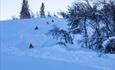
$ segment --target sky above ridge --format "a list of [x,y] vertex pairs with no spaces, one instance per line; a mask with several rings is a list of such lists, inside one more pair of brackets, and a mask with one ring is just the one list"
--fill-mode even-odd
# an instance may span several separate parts
[[[58,12],[62,11],[66,11],[68,7],[68,5],[72,5],[70,4],[75,1],[80,2],[85,0],[28,0],[29,5],[29,9],[34,13],[35,16],[38,11],[38,14],[41,6],[41,3],[44,2],[45,6],[45,11],[46,15],[48,11],[49,12],[52,14],[55,12],[55,13]],[[19,18],[21,8],[22,4],[22,1],[24,0],[0,0],[0,20],[5,20],[12,19],[12,16],[14,16],[18,18]]]
[[[66,10],[68,6],[69,5],[75,0],[28,0],[29,4],[29,8],[35,15],[38,11],[38,14],[41,6],[41,3],[44,2],[45,6],[45,10],[47,14],[48,11],[52,13]],[[13,18],[12,17],[12,16],[19,17],[20,9],[21,11],[22,0],[0,0],[0,20],[5,20]]]

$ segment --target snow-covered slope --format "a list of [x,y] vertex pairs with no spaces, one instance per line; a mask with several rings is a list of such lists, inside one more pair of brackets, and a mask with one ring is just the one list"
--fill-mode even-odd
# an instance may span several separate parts
[[[115,70],[115,55],[113,54],[103,54],[99,53],[86,49],[82,48],[78,48],[75,50],[69,50],[65,47],[60,45],[56,45],[57,41],[51,37],[46,35],[46,34],[49,30],[53,28],[54,25],[62,29],[67,29],[67,22],[63,19],[53,17],[51,18],[40,18],[30,19],[20,20],[4,21],[0,21],[0,53],[1,57],[0,62],[1,69],[0,70]],[[74,45],[69,45],[69,47],[73,47],[74,46],[79,47],[80,45],[81,44],[77,43]],[[34,47],[35,48],[30,49],[29,46],[30,43],[32,43]],[[77,42],[77,38],[81,37],[80,35],[76,35],[76,40]],[[35,27],[38,26],[38,30],[35,30]],[[51,21],[54,20],[54,22]],[[101,56],[101,57],[98,56],[102,55]],[[47,24],[48,23],[50,24]]]

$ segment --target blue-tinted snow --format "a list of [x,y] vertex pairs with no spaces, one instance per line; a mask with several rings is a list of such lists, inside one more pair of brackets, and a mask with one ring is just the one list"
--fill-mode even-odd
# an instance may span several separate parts
[[[79,42],[82,38],[82,36],[80,35],[76,35],[74,41],[77,43],[73,44],[75,45],[67,44],[68,47],[76,48],[78,49],[73,50],[69,50],[67,47],[55,44],[58,42],[58,41],[54,39],[50,36],[47,36],[46,34],[49,30],[53,28],[54,24],[55,25],[60,28],[65,30],[68,28],[67,23],[64,19],[56,18],[52,17],[54,18],[45,18],[26,19],[22,20],[4,21],[0,21],[0,56],[1,54],[0,61],[0,70],[115,70],[115,55],[113,54],[102,54],[101,58],[97,56],[101,54],[84,48],[80,48],[81,46],[80,42]],[[31,42],[34,46],[34,48],[33,49],[29,49],[28,47]],[[38,26],[38,30],[33,29],[37,26]],[[52,19],[55,21],[53,22],[52,23]],[[46,23],[49,22],[49,24]]]

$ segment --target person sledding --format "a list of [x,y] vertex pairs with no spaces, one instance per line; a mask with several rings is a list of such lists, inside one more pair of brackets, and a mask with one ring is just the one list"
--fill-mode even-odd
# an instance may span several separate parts
[[38,30],[38,26],[37,27],[36,25],[35,30]]
[[32,43],[30,43],[29,46],[29,48],[34,48]]

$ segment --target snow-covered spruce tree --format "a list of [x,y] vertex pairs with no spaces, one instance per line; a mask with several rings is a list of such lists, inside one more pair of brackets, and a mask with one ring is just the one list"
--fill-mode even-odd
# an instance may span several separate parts
[[[99,11],[101,15],[102,19],[102,20],[105,25],[103,28],[105,30],[104,34],[106,34],[106,36],[102,37],[106,39],[104,40],[109,40],[108,43],[109,44],[105,46],[107,47],[102,46],[106,49],[104,50],[106,53],[110,53],[114,51],[115,53],[115,44],[114,46],[115,40],[112,38],[115,37],[115,1],[113,0],[109,0],[109,2],[105,2],[107,1],[105,0],[102,2],[101,3],[103,6],[101,10]],[[111,41],[111,39],[112,39],[112,40]]]
[[49,31],[47,34],[48,35],[52,35],[53,38],[56,39],[64,40],[64,44],[65,43],[73,44],[73,39],[69,32],[66,31],[62,29],[60,29],[56,26],[54,26],[54,28],[50,30]]
[[70,26],[70,30],[69,31],[74,34],[81,33],[82,32],[84,36],[84,47],[87,47],[88,49],[88,40],[87,27],[87,23],[86,25],[87,19],[87,13],[88,5],[85,3],[72,3],[74,4],[70,7],[69,7],[67,15],[69,16],[65,18],[68,20],[69,24],[68,25]]
[[94,31],[94,33],[92,37],[92,38],[89,39],[91,40],[92,39],[93,40],[89,42],[90,44],[89,48],[96,49],[100,50],[102,47],[102,35],[100,29],[100,14],[96,11],[99,11],[97,9],[97,5],[95,5],[91,6],[88,0],[86,0],[87,4],[89,9],[87,9],[87,19],[91,21],[90,22],[92,21],[93,23],[89,24],[94,26],[92,27]]
[[23,0],[22,7],[20,14],[20,19],[32,18],[31,17],[31,13],[30,15],[29,9],[28,0]]
[[[105,1],[101,3],[102,5],[101,6],[103,6],[100,10],[96,8],[100,6],[94,5],[89,7],[90,8],[89,11],[90,9],[89,13],[90,12],[87,16],[90,21],[92,21],[94,22],[90,25],[93,25],[93,28],[95,31],[91,39],[93,39],[88,43],[91,43],[92,47],[96,48],[94,49],[102,50],[103,48],[102,44],[105,39],[107,39],[112,36],[115,36],[115,31],[114,33],[115,29],[114,31],[115,27],[115,24],[113,18],[114,20],[113,16],[114,18],[114,13],[113,15],[114,10],[115,2],[111,2],[111,0],[110,1],[110,3],[105,2]],[[89,3],[86,4],[91,5]],[[86,0],[87,2],[89,1],[87,0]],[[102,26],[103,25],[105,26]]]
[[109,2],[105,2],[107,1],[105,0],[102,2],[100,3],[104,6],[103,7],[100,11],[100,12],[102,16],[102,20],[106,27],[107,32],[107,36],[110,37],[115,35],[115,1],[109,0]]
[[[114,15],[115,9],[115,2],[110,0],[110,3],[106,2],[105,4],[105,1],[101,3],[98,4],[100,5],[95,4],[91,5],[90,4],[89,0],[84,0],[87,2],[85,3],[73,3],[73,4],[70,8],[69,6],[68,12],[64,13],[63,12],[61,13],[64,18],[68,20],[69,24],[68,24],[70,27],[69,31],[71,32],[69,33],[74,33],[74,34],[78,33],[79,28],[82,31],[79,31],[83,33],[80,33],[84,35],[83,43],[84,41],[84,47],[85,47],[101,51],[103,50],[103,46],[102,45],[103,41],[107,39],[112,36],[115,36],[115,22],[114,24],[115,19],[114,21],[115,18],[113,18],[115,14]],[[89,33],[88,35],[89,30],[88,29],[90,26],[93,30],[93,34],[92,32],[93,35],[89,37]],[[99,9],[97,8],[101,6],[101,7],[103,8]]]
[[[92,48],[91,47],[89,44],[89,40],[88,33],[87,29],[89,24],[88,21],[89,20],[91,20],[95,22],[96,23],[97,23],[97,24],[94,25],[95,28],[97,29],[94,30],[98,33],[95,33],[98,35],[94,37],[96,40],[96,37],[98,38],[100,37],[98,37],[97,36],[100,36],[99,27],[98,28],[98,18],[95,17],[98,15],[95,15],[96,11],[96,6],[92,7],[89,2],[90,1],[86,0],[86,3],[72,3],[74,4],[70,7],[69,7],[67,15],[69,16],[65,18],[69,21],[69,25],[71,26],[70,31],[71,32],[75,34],[75,32],[79,33],[77,32],[82,32],[82,33],[84,37],[83,41],[84,43],[84,47],[88,48]],[[95,44],[101,43],[99,42]],[[97,40],[101,41],[99,39]],[[77,31],[80,30],[82,31]],[[95,27],[95,25],[97,26]]]
[[44,12],[45,6],[43,2],[40,9],[40,16],[41,18],[45,18],[45,10]]

